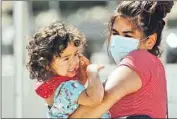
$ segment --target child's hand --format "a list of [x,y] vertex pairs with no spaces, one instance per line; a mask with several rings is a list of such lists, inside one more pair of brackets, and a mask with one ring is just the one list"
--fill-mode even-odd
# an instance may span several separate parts
[[86,71],[88,78],[88,85],[86,89],[81,95],[78,102],[79,104],[89,106],[94,106],[98,105],[102,102],[104,95],[104,88],[98,74],[99,71],[104,68],[104,66],[96,64],[90,64],[89,66],[88,64]]
[[89,76],[91,76],[95,75],[96,76],[100,70],[104,68],[104,66],[97,64],[92,64],[88,65],[88,66],[86,71],[89,78]]
[[87,78],[87,74],[86,71],[87,67],[90,63],[89,58],[88,60],[85,56],[81,56],[79,57],[80,63],[79,61],[80,64],[79,69],[80,75],[80,79],[79,77],[80,82],[84,85],[86,83],[88,76]]

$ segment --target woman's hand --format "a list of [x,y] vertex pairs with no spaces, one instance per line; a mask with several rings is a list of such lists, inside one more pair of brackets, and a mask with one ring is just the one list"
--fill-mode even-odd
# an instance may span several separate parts
[[79,61],[80,64],[79,69],[79,73],[80,79],[79,77],[80,82],[84,85],[86,83],[88,76],[87,78],[87,74],[86,71],[87,67],[90,63],[89,58],[88,60],[85,56],[81,55],[83,56],[79,56],[80,62]]

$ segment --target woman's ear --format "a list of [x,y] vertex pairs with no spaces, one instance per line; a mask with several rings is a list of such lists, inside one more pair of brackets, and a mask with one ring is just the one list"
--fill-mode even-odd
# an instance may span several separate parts
[[146,48],[149,50],[151,50],[154,46],[157,40],[157,35],[158,34],[154,33],[153,34],[149,36],[146,42]]

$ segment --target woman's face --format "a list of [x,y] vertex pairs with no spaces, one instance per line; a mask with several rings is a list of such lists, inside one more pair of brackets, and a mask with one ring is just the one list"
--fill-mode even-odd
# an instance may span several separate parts
[[64,53],[59,54],[62,56],[60,57],[56,57],[55,55],[51,64],[52,71],[53,69],[58,75],[70,77],[74,77],[76,74],[78,70],[79,66],[79,48],[75,46],[74,45],[73,43],[69,43],[67,47],[63,52]]
[[129,20],[129,19],[118,16],[115,19],[114,23],[112,28],[111,35],[118,35],[126,37],[134,38],[138,40],[142,40],[141,41],[139,44],[138,49],[143,49],[148,50],[152,49],[156,41],[156,34],[154,34],[150,36],[149,36],[147,40],[146,39],[144,36],[144,34],[135,26],[137,25],[132,24],[134,23]]

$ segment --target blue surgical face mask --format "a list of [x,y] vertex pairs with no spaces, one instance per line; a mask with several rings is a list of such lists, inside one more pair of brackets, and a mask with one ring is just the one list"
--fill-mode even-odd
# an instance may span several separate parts
[[111,36],[110,44],[109,45],[109,49],[108,49],[110,54],[116,63],[117,65],[121,60],[121,59],[125,57],[127,55],[132,51],[137,49],[139,44],[139,40],[137,39],[125,37],[117,35],[112,35],[114,36]]

